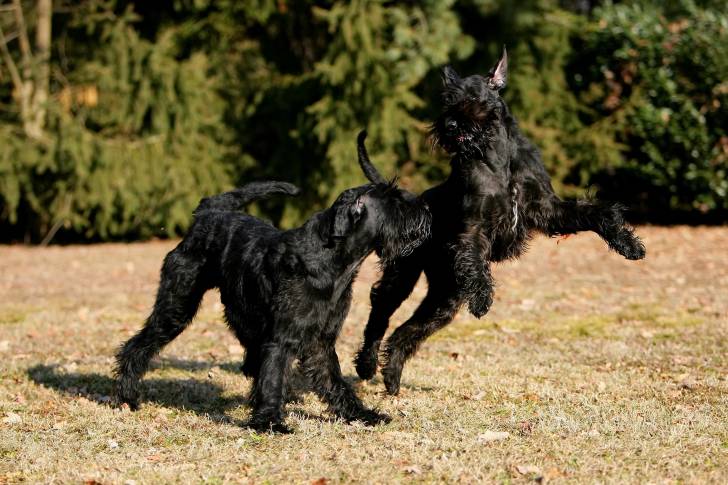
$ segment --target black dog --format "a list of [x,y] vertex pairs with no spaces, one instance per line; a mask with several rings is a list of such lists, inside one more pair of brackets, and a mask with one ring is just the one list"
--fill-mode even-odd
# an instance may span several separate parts
[[489,263],[521,256],[534,230],[552,236],[592,230],[602,237],[611,248],[628,259],[642,259],[646,249],[623,219],[621,205],[584,200],[564,202],[555,195],[538,150],[519,130],[517,123],[498,93],[506,83],[507,57],[505,48],[501,59],[486,77],[476,75],[461,79],[450,67],[443,69],[443,92],[444,110],[432,127],[433,139],[452,156],[451,175],[445,182],[424,192],[422,196],[429,205],[433,218],[431,239],[412,254],[388,264],[382,277],[371,289],[372,308],[364,335],[364,342],[355,360],[357,372],[362,379],[371,379],[376,371],[379,348],[390,317],[411,292],[420,274],[424,269],[429,286],[427,295],[412,316],[390,336],[384,351],[386,362],[382,372],[387,390],[390,394],[398,394],[403,366],[426,338],[449,323],[462,305],[467,301],[471,313],[479,318],[489,310],[493,297],[493,285]]
[[352,283],[364,258],[376,250],[384,262],[406,255],[429,236],[431,216],[422,200],[390,183],[370,184],[344,191],[330,208],[316,214],[299,229],[281,231],[260,220],[237,211],[253,200],[273,194],[297,194],[296,186],[281,182],[259,182],[201,201],[188,235],[165,257],[155,306],[143,329],[123,346],[117,356],[117,398],[134,409],[138,407],[140,380],[154,355],[183,331],[191,321],[205,292],[212,288],[219,288],[228,324],[246,350],[244,372],[254,378],[251,400],[253,411],[250,426],[257,429],[289,432],[283,421],[283,406],[288,373],[295,358],[314,389],[335,414],[348,421],[360,420],[368,424],[388,421],[388,417],[365,407],[342,376],[334,344],[350,307]]

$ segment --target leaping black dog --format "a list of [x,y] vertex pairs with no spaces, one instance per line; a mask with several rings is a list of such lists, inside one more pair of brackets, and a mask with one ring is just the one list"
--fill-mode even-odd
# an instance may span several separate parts
[[516,121],[498,92],[505,86],[507,74],[507,55],[504,48],[502,57],[487,76],[474,75],[462,79],[449,67],[443,70],[443,110],[433,126],[432,135],[435,141],[452,155],[450,176],[445,182],[422,193],[433,215],[431,239],[410,255],[387,264],[382,277],[371,289],[371,311],[364,335],[364,342],[354,362],[360,378],[371,379],[376,371],[380,344],[391,316],[411,292],[420,274],[424,270],[429,286],[427,295],[411,317],[393,332],[384,349],[385,363],[382,372],[387,392],[398,394],[403,366],[427,337],[451,322],[458,309],[467,301],[471,314],[480,317],[489,311],[494,295],[489,263],[520,257],[534,230],[551,236],[590,230],[602,237],[609,247],[628,259],[642,259],[645,255],[644,245],[623,220],[621,205],[588,200],[564,201],[556,196],[538,150],[520,131]]
[[204,293],[211,288],[219,288],[228,325],[247,351],[243,371],[254,379],[251,395],[253,410],[249,425],[256,429],[288,432],[283,415],[287,375],[296,357],[314,390],[336,415],[348,421],[359,420],[370,425],[389,420],[387,416],[365,407],[342,376],[334,344],[350,307],[352,283],[364,259],[375,250],[385,262],[408,254],[429,236],[431,215],[422,200],[384,180],[371,166],[363,167],[377,182],[344,191],[331,207],[316,214],[300,228],[282,232],[264,221],[237,211],[251,201],[274,194],[296,195],[299,189],[282,181],[252,183],[236,190],[202,200],[195,212],[195,219],[187,235],[165,258],[155,305],[142,330],[123,345],[117,356],[117,399],[135,409],[139,406],[139,383],[152,357],[184,330],[194,317]]

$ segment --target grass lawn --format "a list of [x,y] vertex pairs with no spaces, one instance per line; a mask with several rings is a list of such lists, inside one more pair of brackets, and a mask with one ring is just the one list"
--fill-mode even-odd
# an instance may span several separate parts
[[[383,396],[381,379],[359,383],[351,364],[368,312],[368,289],[378,274],[374,258],[366,262],[355,287],[355,300],[338,345],[344,373],[352,379],[364,401],[392,415],[393,423],[371,429],[334,420],[312,393],[288,407],[287,421],[297,432],[286,436],[256,434],[241,426],[250,412],[245,405],[249,382],[237,370],[243,352],[223,323],[218,295],[209,292],[194,324],[159,355],[145,381],[145,400],[139,413],[111,407],[113,355],[117,346],[139,328],[152,304],[161,260],[174,242],[37,248],[0,246],[0,483],[30,482],[141,483],[260,482],[284,483],[371,482],[525,482],[533,480],[580,483],[726,483],[728,472],[728,228],[642,228],[638,230],[648,246],[646,261],[626,262],[590,233],[559,241],[538,237],[526,257],[494,268],[498,286],[492,311],[479,322],[463,311],[454,323],[430,339],[405,369],[400,397]],[[392,320],[396,326],[408,317],[425,292],[424,280]]]

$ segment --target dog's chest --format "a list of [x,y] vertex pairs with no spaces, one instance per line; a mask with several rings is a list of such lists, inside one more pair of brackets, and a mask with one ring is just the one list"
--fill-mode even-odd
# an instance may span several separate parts
[[490,227],[486,228],[486,235],[491,241],[491,253],[490,260],[496,262],[519,257],[525,251],[528,238],[528,231],[524,224],[522,195],[519,185],[513,184],[509,189],[507,195],[500,196],[500,204],[493,204],[493,211],[498,213],[491,214],[490,221]]

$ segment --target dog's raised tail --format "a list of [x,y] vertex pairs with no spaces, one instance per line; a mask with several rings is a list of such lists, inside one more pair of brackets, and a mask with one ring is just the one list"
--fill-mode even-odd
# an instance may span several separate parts
[[300,189],[294,185],[286,182],[274,181],[263,181],[259,182],[251,182],[239,188],[217,195],[203,198],[194,212],[196,214],[202,211],[208,210],[231,211],[236,211],[240,210],[253,201],[279,194],[293,196],[298,195]]
[[357,141],[358,161],[367,179],[376,184],[379,183],[387,183],[386,179],[379,173],[370,160],[366,149],[365,142],[367,135],[367,130],[363,130],[358,134]]

